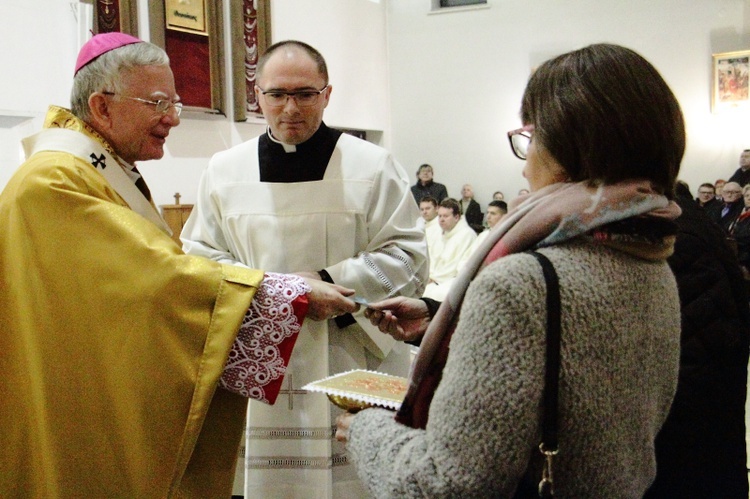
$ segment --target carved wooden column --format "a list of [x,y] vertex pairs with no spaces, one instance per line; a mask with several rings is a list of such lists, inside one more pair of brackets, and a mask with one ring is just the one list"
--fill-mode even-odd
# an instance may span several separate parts
[[94,20],[93,24],[95,33],[121,32],[133,35],[138,37],[137,8],[136,0],[96,0],[94,3]]

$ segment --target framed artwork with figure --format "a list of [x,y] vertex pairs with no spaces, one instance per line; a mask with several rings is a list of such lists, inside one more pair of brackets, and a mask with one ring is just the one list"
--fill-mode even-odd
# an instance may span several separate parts
[[720,112],[733,109],[744,108],[750,108],[750,50],[713,54],[712,113]]

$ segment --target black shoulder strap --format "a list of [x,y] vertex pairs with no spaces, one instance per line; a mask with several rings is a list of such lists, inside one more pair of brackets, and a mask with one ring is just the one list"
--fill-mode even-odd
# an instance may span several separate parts
[[527,469],[516,490],[513,499],[543,498],[554,497],[554,492],[552,472],[553,459],[557,452],[558,441],[557,437],[558,399],[558,383],[560,364],[560,332],[561,326],[559,284],[557,275],[553,265],[544,255],[534,251],[527,252],[536,258],[542,267],[546,288],[547,328],[546,345],[545,382],[543,396],[542,441],[539,448],[544,460],[541,480],[536,486],[536,481],[531,474],[531,466]]
[[554,267],[547,257],[537,252],[531,252],[538,261],[542,267],[547,289],[546,297],[547,315],[545,380],[543,400],[542,441],[538,447],[545,459],[542,474],[542,478],[538,486],[539,497],[549,498],[554,496],[553,469],[553,461],[558,452],[558,397],[560,362],[561,314],[559,282]]
[[556,450],[558,442],[557,428],[558,418],[558,396],[560,361],[560,332],[561,328],[560,305],[560,295],[558,278],[554,267],[547,257],[537,252],[530,252],[539,262],[542,267],[547,289],[547,331],[545,377],[545,384],[543,396],[544,409],[542,430],[544,435],[542,441],[546,449]]

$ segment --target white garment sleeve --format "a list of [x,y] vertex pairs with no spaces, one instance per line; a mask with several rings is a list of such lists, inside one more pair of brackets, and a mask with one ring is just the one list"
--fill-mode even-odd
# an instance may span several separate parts
[[220,208],[212,195],[212,178],[207,169],[203,174],[199,183],[196,202],[187,221],[184,226],[180,237],[183,251],[187,254],[202,256],[221,263],[247,267],[232,254],[222,228]]
[[421,296],[427,281],[429,268],[424,230],[417,227],[416,221],[419,217],[419,211],[410,190],[408,178],[402,167],[395,162],[390,154],[385,154],[376,159],[382,163],[375,178],[367,213],[369,241],[365,249],[356,255],[326,268],[335,283],[359,290],[366,290],[368,301],[374,301],[398,295],[416,297]]

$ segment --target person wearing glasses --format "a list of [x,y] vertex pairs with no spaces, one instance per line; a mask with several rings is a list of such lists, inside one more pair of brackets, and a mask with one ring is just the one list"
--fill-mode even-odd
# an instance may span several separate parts
[[[424,230],[416,226],[420,214],[410,192],[408,176],[389,152],[373,144],[331,128],[323,122],[323,115],[333,92],[324,58],[316,49],[301,41],[287,40],[273,45],[259,58],[255,91],[268,127],[265,134],[213,156],[200,182],[196,205],[181,234],[185,252],[221,261],[282,272],[294,272],[355,289],[359,300],[376,301],[395,296],[420,297],[429,276]],[[298,498],[358,497],[364,494],[342,446],[334,440],[330,429],[338,411],[323,394],[302,391],[304,384],[351,369],[366,368],[403,375],[409,371],[409,347],[379,332],[362,314],[346,315],[324,323],[306,323],[291,360],[286,387],[289,402],[271,407],[249,403],[245,467],[245,496]]]
[[411,191],[416,202],[420,203],[423,198],[430,197],[436,199],[438,203],[449,197],[446,186],[433,180],[434,174],[433,167],[429,164],[425,164],[420,165],[416,173],[417,180],[415,184],[411,186]]
[[272,404],[281,391],[285,370],[304,318],[323,320],[358,308],[348,296],[353,290],[311,279],[232,266],[184,254],[173,241],[135,167],[135,162],[162,158],[166,137],[180,122],[180,104],[166,54],[161,48],[120,32],[96,35],[83,45],[76,64],[70,110],[51,106],[42,131],[23,141],[28,157],[0,194],[0,332],[0,390],[6,401],[1,406],[0,497],[229,497],[248,397]]
[[[641,497],[657,473],[653,440],[666,418],[676,390],[680,349],[680,304],[675,279],[666,260],[673,249],[680,209],[674,201],[674,187],[685,147],[684,120],[677,100],[655,68],[635,51],[616,45],[596,44],[550,59],[533,72],[523,95],[520,112],[523,127],[509,133],[513,154],[526,162],[523,170],[531,194],[511,207],[461,273],[432,319],[426,302],[401,298],[370,304],[366,315],[386,333],[424,335],[410,377],[408,392],[397,413],[372,407],[337,419],[337,438],[346,442],[361,478],[374,498],[468,497],[535,497],[544,472],[557,497]],[[561,332],[557,446],[540,448],[545,380],[548,289],[541,266],[530,250],[546,255],[559,277]]]
[[708,183],[703,183],[699,186],[697,196],[695,200],[699,207],[707,211],[713,206],[722,203],[716,197],[715,192],[715,188],[713,184],[706,182]]
[[742,188],[737,182],[726,182],[722,189],[722,201],[708,208],[706,212],[709,217],[723,229],[726,234],[728,234],[733,223],[734,223],[744,207]]

